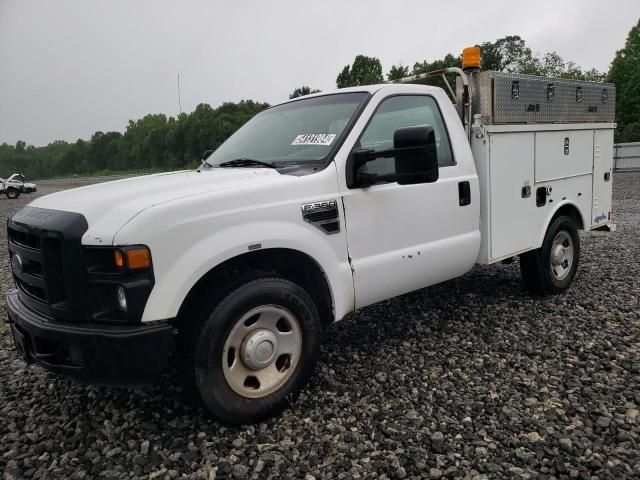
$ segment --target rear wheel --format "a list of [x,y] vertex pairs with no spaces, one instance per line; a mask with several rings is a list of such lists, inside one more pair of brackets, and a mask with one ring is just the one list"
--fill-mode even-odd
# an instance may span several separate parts
[[6,191],[6,196],[10,199],[15,199],[19,197],[20,195],[20,191],[14,188],[11,188]]
[[568,289],[573,281],[578,267],[580,252],[580,241],[577,228],[572,219],[564,215],[554,220],[547,230],[541,248],[520,255],[520,266],[523,279],[528,289],[535,293],[543,294],[547,293],[554,294],[561,293]]
[[247,282],[234,289],[219,302],[214,302],[204,309],[198,322],[192,327],[180,332],[181,346],[185,351],[182,374],[188,389],[195,391],[206,408],[223,421],[234,424],[253,423],[274,415],[286,408],[311,375],[319,352],[321,324],[315,305],[305,290],[285,279],[266,275],[262,278]]

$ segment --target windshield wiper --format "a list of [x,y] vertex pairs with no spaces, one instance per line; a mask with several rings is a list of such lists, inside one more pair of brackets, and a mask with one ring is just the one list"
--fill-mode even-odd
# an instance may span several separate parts
[[247,158],[240,158],[220,163],[219,166],[222,167],[245,167],[260,166],[272,168],[278,168],[274,163],[258,160]]

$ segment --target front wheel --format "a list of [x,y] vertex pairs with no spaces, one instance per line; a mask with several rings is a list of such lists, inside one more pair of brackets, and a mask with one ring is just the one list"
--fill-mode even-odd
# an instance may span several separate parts
[[209,411],[225,422],[235,424],[253,423],[274,415],[286,408],[313,372],[319,350],[321,324],[315,305],[305,290],[283,278],[266,276],[246,283],[230,292],[225,298],[205,309],[195,327],[180,332],[185,355],[182,374],[184,380],[193,382],[192,388]]
[[547,230],[541,248],[520,255],[520,264],[521,272],[524,282],[528,289],[535,293],[542,294],[548,293],[553,294],[561,293],[567,290],[575,278],[580,256],[580,241],[578,231],[573,220],[565,215],[554,220]]
[[19,197],[20,195],[20,191],[16,189],[12,188],[11,188],[6,191],[6,196],[10,199],[15,199]]

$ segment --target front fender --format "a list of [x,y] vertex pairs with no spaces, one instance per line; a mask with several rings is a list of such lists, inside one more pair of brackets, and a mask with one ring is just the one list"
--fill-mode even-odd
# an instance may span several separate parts
[[149,244],[154,260],[154,271],[156,283],[147,303],[142,319],[145,322],[176,317],[180,307],[191,288],[209,271],[226,261],[249,252],[249,245],[254,252],[258,243],[260,249],[281,248],[296,250],[309,256],[315,260],[326,275],[333,299],[336,321],[354,308],[354,294],[351,272],[346,251],[346,241],[342,234],[327,236],[313,226],[283,221],[256,221],[227,227],[201,239],[187,248],[181,249],[179,243],[172,242],[168,239],[153,239]]

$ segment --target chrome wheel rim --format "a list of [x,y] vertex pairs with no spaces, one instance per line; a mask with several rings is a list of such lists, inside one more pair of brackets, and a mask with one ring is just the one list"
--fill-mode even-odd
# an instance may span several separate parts
[[274,305],[264,305],[253,309],[241,317],[233,326],[224,344],[222,362],[225,379],[232,390],[245,398],[261,398],[279,390],[295,370],[299,361],[302,347],[302,334],[298,320],[291,312],[282,307]]
[[572,238],[566,231],[560,231],[555,237],[552,244],[550,258],[550,265],[553,276],[558,280],[563,280],[569,275],[574,259],[574,244]]

